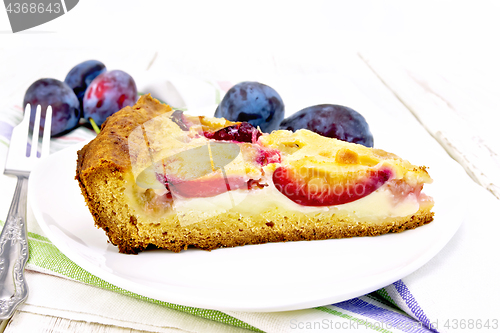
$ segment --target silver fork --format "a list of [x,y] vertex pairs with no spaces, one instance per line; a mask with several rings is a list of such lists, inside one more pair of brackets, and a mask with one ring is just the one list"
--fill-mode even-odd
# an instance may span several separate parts
[[28,295],[28,289],[24,274],[24,269],[29,253],[28,248],[26,219],[27,199],[27,187],[29,175],[39,159],[49,154],[52,117],[52,110],[50,106],[47,108],[42,141],[42,148],[40,158],[37,155],[39,136],[39,129],[41,114],[41,105],[37,106],[33,130],[31,149],[29,156],[27,156],[28,146],[29,125],[31,112],[31,106],[27,104],[22,122],[14,128],[11,138],[4,173],[17,176],[17,184],[4,227],[0,235],[0,319],[9,319],[18,305],[25,301]]

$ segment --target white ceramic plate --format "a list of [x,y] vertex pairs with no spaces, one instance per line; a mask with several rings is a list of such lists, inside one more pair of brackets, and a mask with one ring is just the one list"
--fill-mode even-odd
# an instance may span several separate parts
[[29,184],[29,198],[35,217],[45,233],[58,248],[73,261],[91,273],[115,285],[138,294],[167,302],[210,309],[245,311],[276,311],[300,309],[334,303],[364,294],[385,286],[409,274],[424,264],[440,251],[453,235],[462,221],[462,214],[457,210],[460,190],[454,179],[454,170],[433,168],[433,177],[440,180],[426,188],[426,192],[436,198],[435,221],[422,227],[401,233],[382,236],[320,241],[276,243],[215,250],[210,252],[195,249],[174,253],[164,250],[155,250],[133,255],[120,254],[115,246],[108,243],[104,231],[96,228],[75,180],[76,160],[79,146],[66,149],[50,156],[41,162],[38,168],[32,172]]

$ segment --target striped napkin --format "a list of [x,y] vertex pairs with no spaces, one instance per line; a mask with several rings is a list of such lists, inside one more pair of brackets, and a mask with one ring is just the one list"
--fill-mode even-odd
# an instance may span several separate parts
[[[468,218],[455,237],[436,258],[415,273],[386,287],[368,294],[338,303],[302,310],[268,313],[253,313],[209,310],[173,304],[141,296],[115,286],[87,272],[70,260],[53,245],[38,226],[32,215],[28,218],[30,256],[27,267],[30,295],[27,301],[19,310],[25,312],[155,332],[187,331],[192,332],[241,332],[245,331],[268,332],[364,331],[389,332],[446,332],[478,330],[479,325],[493,329],[498,325],[499,316],[492,309],[498,300],[499,288],[494,274],[488,271],[488,257],[473,255],[479,251],[490,251],[482,253],[500,253],[493,236],[479,234],[483,241],[477,241],[478,232],[476,228],[495,217],[494,212],[500,208],[498,201],[473,183],[463,174],[464,190],[474,194],[471,199],[480,210],[474,219]],[[156,97],[176,95],[177,106],[188,110],[193,104],[183,91],[187,86],[200,88],[198,96],[212,97],[211,105],[218,102],[230,85],[226,82],[213,82],[203,81],[195,85],[183,82],[156,87]],[[15,102],[3,108],[0,114],[0,168],[4,167],[7,150],[13,126],[21,121],[23,109]],[[52,153],[94,137],[93,131],[84,125],[64,136],[52,139]],[[2,200],[0,206],[0,224],[4,222],[13,192],[15,180],[1,173],[0,180]],[[485,291],[486,306],[472,303],[479,291],[471,277],[473,273],[464,272],[464,264],[469,265],[467,271],[478,269],[482,272],[481,283],[491,283],[489,294]],[[487,225],[492,235],[499,235],[498,224],[493,226]],[[23,325],[18,322],[13,321],[13,325]],[[56,292],[57,298],[50,297]]]

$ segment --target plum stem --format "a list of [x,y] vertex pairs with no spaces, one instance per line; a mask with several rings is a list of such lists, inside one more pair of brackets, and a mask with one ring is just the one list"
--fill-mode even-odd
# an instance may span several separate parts
[[100,132],[100,128],[97,125],[93,119],[94,118],[89,117],[89,121],[92,127],[96,133],[97,134],[101,133]]

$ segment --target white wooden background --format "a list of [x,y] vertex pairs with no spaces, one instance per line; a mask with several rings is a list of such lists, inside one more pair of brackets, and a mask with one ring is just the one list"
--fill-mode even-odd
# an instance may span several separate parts
[[[69,68],[81,61],[92,58],[100,60],[114,68],[126,68],[132,75],[147,70],[222,80],[254,80],[265,82],[277,77],[323,75],[341,73],[378,107],[391,110],[395,117],[416,117],[422,125],[443,147],[450,156],[458,161],[472,178],[500,199],[500,72],[498,42],[500,8],[497,2],[423,1],[402,4],[396,1],[356,1],[349,4],[337,1],[320,1],[297,4],[277,1],[265,2],[259,0],[245,6],[231,1],[143,2],[126,1],[106,3],[88,0],[81,2],[66,16],[26,32],[12,35],[5,15],[0,8],[0,109],[15,99],[35,80],[41,77],[64,77]],[[1,328],[8,332],[26,332],[33,327],[41,327],[47,332],[139,332],[134,330],[75,321],[17,311],[10,323],[4,322]],[[10,200],[2,198],[1,205],[10,205]]]

